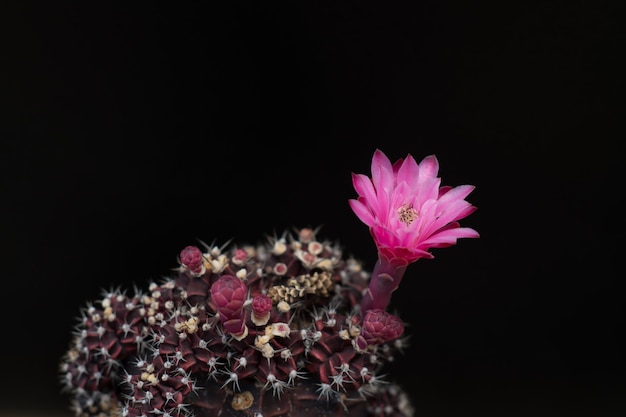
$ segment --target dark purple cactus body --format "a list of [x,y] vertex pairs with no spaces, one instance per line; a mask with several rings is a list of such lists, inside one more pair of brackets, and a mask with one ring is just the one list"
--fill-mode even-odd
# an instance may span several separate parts
[[70,347],[61,362],[61,378],[64,389],[71,394],[75,416],[174,417],[225,417],[305,417],[314,416],[412,417],[412,409],[403,391],[391,381],[383,380],[379,372],[405,342],[402,338],[404,327],[400,319],[382,311],[361,312],[360,302],[369,282],[369,275],[354,258],[344,259],[338,246],[318,241],[315,230],[304,228],[294,236],[286,234],[270,239],[268,244],[227,249],[208,246],[204,253],[194,246],[185,247],[179,255],[180,265],[170,278],[149,285],[147,291],[130,293],[117,289],[105,292],[101,299],[89,304],[83,309]]

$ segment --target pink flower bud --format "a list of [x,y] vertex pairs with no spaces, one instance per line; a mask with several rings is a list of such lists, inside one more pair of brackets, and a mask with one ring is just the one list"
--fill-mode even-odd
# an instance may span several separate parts
[[225,332],[230,334],[234,336],[238,340],[240,340],[247,336],[248,332],[248,329],[243,318],[236,318],[238,319],[233,319],[222,322]]
[[260,294],[255,296],[252,302],[252,309],[257,315],[262,316],[266,314],[271,310],[272,304],[272,299],[268,295],[264,294]]
[[181,251],[179,256],[182,264],[189,269],[192,273],[196,274],[200,274],[202,272],[203,262],[202,252],[198,247],[194,246],[187,246]]
[[247,285],[240,279],[231,275],[223,275],[211,286],[210,291],[213,303],[218,311],[223,322],[229,320],[243,317],[243,306],[247,298]]
[[367,349],[368,345],[367,341],[365,339],[362,335],[358,335],[353,341],[353,346],[359,351],[364,351]]
[[245,323],[245,314],[243,307],[246,300],[248,290],[246,284],[237,277],[230,275],[223,275],[216,281],[212,285],[210,289],[211,297],[214,305],[220,315],[220,319],[226,333],[233,335],[238,340],[245,338],[248,333],[248,329]]
[[252,314],[251,318],[254,323],[258,326],[265,325],[269,321],[270,315],[270,311],[272,307],[272,301],[270,297],[264,294],[259,294],[254,297],[252,303]]
[[239,248],[237,249],[236,249],[232,258],[233,263],[237,265],[242,265],[246,262],[249,257],[248,253],[245,249]]
[[378,309],[367,311],[367,312],[363,320],[361,334],[367,343],[368,345],[384,343],[401,337],[404,332],[404,324],[399,318],[385,311]]

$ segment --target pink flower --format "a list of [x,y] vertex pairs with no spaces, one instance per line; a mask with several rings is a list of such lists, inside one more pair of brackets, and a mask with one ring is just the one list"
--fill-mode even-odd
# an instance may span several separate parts
[[378,149],[374,153],[371,166],[372,175],[371,179],[364,174],[352,174],[353,185],[359,197],[348,202],[355,213],[369,228],[378,250],[378,259],[370,281],[368,290],[361,302],[362,314],[374,309],[384,310],[389,303],[392,294],[398,287],[408,265],[422,258],[434,258],[429,249],[446,247],[456,244],[458,238],[476,238],[480,235],[473,229],[459,226],[458,220],[465,218],[477,209],[464,199],[473,191],[474,186],[468,185],[441,187],[438,175],[439,164],[434,155],[427,156],[418,165],[410,154],[404,159],[400,159],[393,165],[384,153]]
[[374,154],[371,167],[372,175],[371,179],[363,174],[352,174],[353,185],[359,197],[348,202],[358,218],[369,227],[380,255],[389,261],[406,265],[422,258],[434,258],[428,249],[446,247],[456,244],[457,238],[476,238],[480,235],[471,228],[461,227],[457,221],[470,215],[477,208],[464,200],[476,187],[468,185],[440,187],[440,179],[437,175],[439,166],[435,155],[426,156],[418,165],[410,154],[404,159],[400,158],[393,166],[383,151],[377,149]]

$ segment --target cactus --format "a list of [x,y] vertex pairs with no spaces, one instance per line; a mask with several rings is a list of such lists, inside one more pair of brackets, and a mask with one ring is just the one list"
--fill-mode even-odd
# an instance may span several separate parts
[[[258,245],[188,245],[181,250],[171,275],[160,282],[151,282],[146,290],[114,288],[104,291],[101,298],[83,307],[69,347],[60,362],[61,388],[71,396],[71,407],[77,417],[210,417],[214,416],[289,417],[355,416],[364,417],[412,417],[413,407],[402,387],[382,374],[386,363],[402,353],[408,342],[403,321],[385,310],[408,265],[421,257],[429,257],[428,247],[442,247],[460,237],[478,237],[472,229],[460,228],[453,222],[469,214],[472,206],[463,203],[467,189],[444,201],[438,210],[425,200],[414,199],[390,210],[400,219],[401,227],[408,227],[430,210],[445,222],[421,240],[416,248],[398,245],[380,214],[385,202],[379,196],[375,207],[372,193],[382,182],[402,178],[378,149],[373,160],[371,185],[365,185],[363,176],[352,176],[359,198],[349,202],[357,215],[370,227],[380,255],[373,273],[366,272],[356,258],[343,256],[341,246],[319,237],[320,229],[300,228],[270,236]],[[412,193],[432,193],[434,175],[432,159],[422,163],[425,174],[420,173],[410,155],[406,160],[408,175],[421,176],[421,183],[431,188],[412,188]],[[424,230],[432,223],[416,221]]]

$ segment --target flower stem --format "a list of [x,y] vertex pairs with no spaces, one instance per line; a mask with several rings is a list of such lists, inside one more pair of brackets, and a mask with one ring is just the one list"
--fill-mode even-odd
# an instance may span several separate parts
[[363,297],[361,304],[361,312],[362,316],[366,311],[377,309],[386,310],[391,298],[392,293],[397,289],[407,268],[407,263],[400,259],[388,259],[380,254],[372,274],[369,285],[369,289]]

